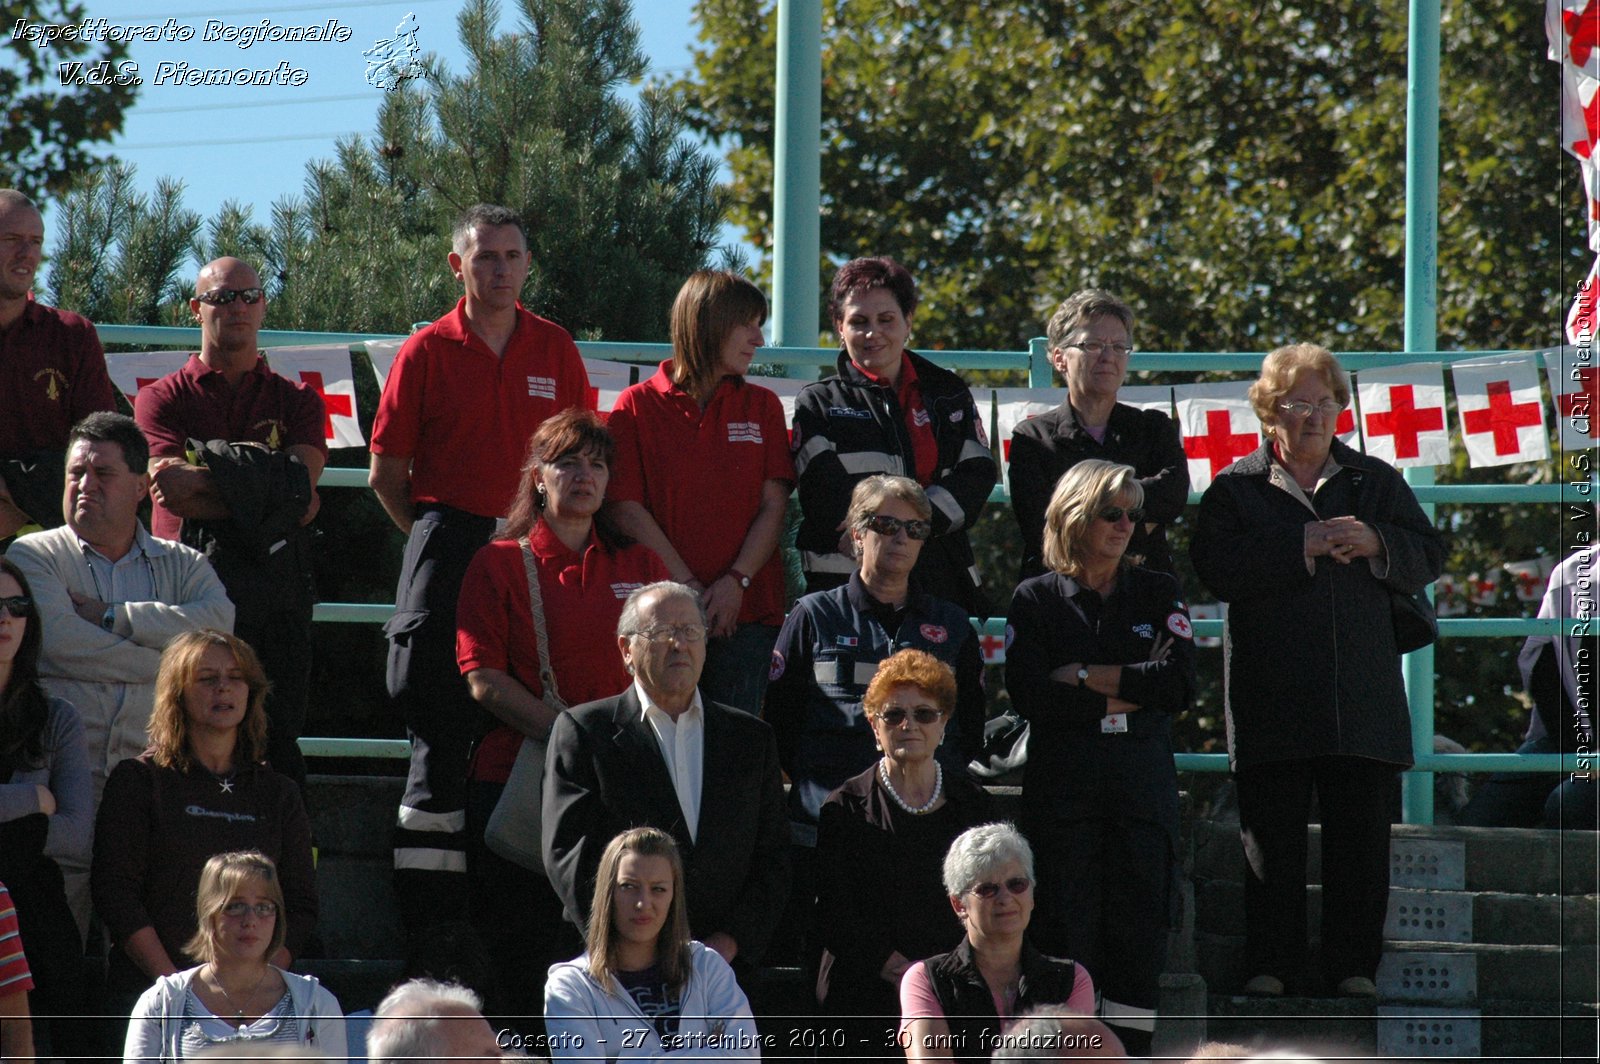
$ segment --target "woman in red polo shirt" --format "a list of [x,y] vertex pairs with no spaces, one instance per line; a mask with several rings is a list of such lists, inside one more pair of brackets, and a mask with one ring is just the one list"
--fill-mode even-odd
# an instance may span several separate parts
[[672,360],[662,363],[656,376],[624,390],[607,422],[618,443],[611,490],[620,527],[659,554],[673,577],[700,592],[711,632],[700,687],[704,697],[759,715],[773,646],[784,614],[784,575],[777,548],[794,476],[783,409],[775,393],[749,382],[744,376],[760,344],[768,305],[759,288],[731,272],[704,270],[693,273],[678,293],[671,312]]
[[468,775],[468,825],[472,916],[494,958],[502,1001],[490,1005],[504,1014],[534,1014],[542,1006],[540,981],[528,978],[577,948],[577,934],[562,921],[560,901],[541,872],[522,868],[483,848],[484,830],[526,736],[546,737],[558,712],[542,679],[529,580],[536,573],[555,693],[568,706],[620,694],[631,683],[613,637],[624,602],[633,589],[669,576],[656,553],[622,535],[610,521],[604,504],[615,445],[603,421],[592,411],[571,408],[545,421],[532,436],[519,487],[502,533],[476,553],[463,580],[457,612],[457,659],[473,696],[493,719],[491,728],[475,747]]

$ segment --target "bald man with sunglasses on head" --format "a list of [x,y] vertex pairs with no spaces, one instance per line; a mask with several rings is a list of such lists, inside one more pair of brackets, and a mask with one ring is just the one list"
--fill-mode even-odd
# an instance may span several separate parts
[[303,727],[309,690],[311,617],[314,600],[309,525],[318,508],[317,483],[327,458],[324,402],[316,390],[272,372],[257,346],[268,303],[257,270],[241,259],[224,256],[203,266],[189,307],[201,329],[201,347],[182,368],[138,392],[135,417],[150,442],[154,534],[200,548],[211,560],[238,609],[234,632],[255,648],[273,685],[267,706],[270,725],[268,759],[274,768],[304,785],[305,767],[296,742]]

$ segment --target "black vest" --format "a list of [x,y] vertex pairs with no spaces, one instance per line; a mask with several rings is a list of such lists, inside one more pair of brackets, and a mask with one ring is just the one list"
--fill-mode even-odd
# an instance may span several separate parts
[[[995,1012],[992,996],[972,957],[970,942],[966,939],[953,951],[928,958],[925,964],[931,986],[943,1010],[952,1042],[947,1049],[954,1061],[978,1063],[988,1061],[1004,1025]],[[1021,957],[1021,974],[1014,1016],[1039,1006],[1065,1004],[1073,991],[1077,971],[1074,961],[1044,955],[1024,942]]]

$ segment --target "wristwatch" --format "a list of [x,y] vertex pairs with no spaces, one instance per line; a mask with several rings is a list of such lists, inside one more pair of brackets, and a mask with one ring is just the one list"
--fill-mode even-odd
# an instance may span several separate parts
[[727,571],[727,575],[734,577],[742,589],[748,589],[751,583],[751,578],[734,568],[730,567]]
[[1080,666],[1076,674],[1078,681],[1080,687],[1084,686],[1090,674],[1087,666]]
[[115,617],[114,605],[108,605],[102,615],[100,621],[101,627],[107,631],[111,631],[114,627]]

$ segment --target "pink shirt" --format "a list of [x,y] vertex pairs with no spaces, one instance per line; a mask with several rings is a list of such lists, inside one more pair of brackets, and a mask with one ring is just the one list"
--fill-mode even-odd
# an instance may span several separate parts
[[[931,984],[924,961],[917,961],[903,974],[900,986],[902,1017],[898,1034],[903,1038],[907,1035],[911,1022],[916,1019],[943,1019],[945,1015]],[[1072,992],[1063,1004],[1069,1009],[1084,1015],[1093,1015],[1095,1010],[1095,993],[1092,979],[1083,965],[1077,964]],[[1003,1024],[1012,1018],[1001,997],[991,995],[996,1013]]]

